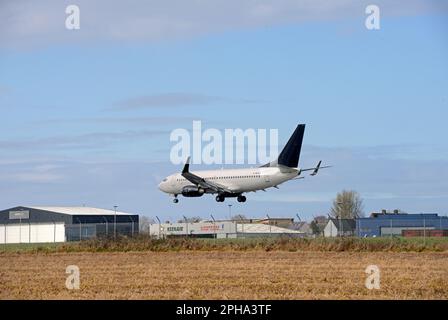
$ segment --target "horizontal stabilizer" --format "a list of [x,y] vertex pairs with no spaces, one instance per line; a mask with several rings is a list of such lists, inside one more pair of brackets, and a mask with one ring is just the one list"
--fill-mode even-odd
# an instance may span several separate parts
[[317,165],[316,167],[312,168],[301,169],[299,172],[299,176],[301,172],[310,171],[314,171],[309,175],[313,176],[317,175],[318,171],[321,169],[329,168],[333,166],[321,166],[322,160],[320,160]]

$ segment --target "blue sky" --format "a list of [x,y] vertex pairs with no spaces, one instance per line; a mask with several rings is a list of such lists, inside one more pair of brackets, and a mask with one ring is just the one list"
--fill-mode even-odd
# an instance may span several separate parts
[[[297,213],[306,218],[327,213],[337,192],[346,189],[358,190],[364,199],[366,212],[398,208],[410,212],[448,212],[448,148],[446,122],[448,114],[448,73],[447,6],[441,1],[376,1],[381,10],[381,30],[369,31],[364,26],[366,1],[305,2],[297,1],[217,1],[215,7],[194,1],[135,1],[125,9],[119,2],[43,1],[40,7],[26,0],[0,5],[0,110],[3,122],[0,131],[0,204],[2,208],[18,205],[87,205],[109,208],[116,204],[122,210],[174,220],[184,215],[226,217],[231,202],[233,212],[253,216],[293,216]],[[242,205],[231,199],[220,205],[213,198],[183,199],[176,205],[156,188],[158,180],[180,168],[169,163],[170,133],[175,128],[191,129],[193,120],[202,120],[204,128],[278,128],[281,146],[298,123],[307,123],[301,166],[311,166],[320,159],[335,166],[316,177],[287,183],[278,190],[248,195],[248,202]],[[77,3],[81,11],[81,30],[69,31],[64,28],[65,5]],[[170,103],[163,103],[162,97],[170,97]]]

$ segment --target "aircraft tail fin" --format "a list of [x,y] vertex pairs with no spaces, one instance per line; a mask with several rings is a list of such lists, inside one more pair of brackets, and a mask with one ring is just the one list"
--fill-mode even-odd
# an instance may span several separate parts
[[183,168],[182,173],[182,174],[185,173],[189,172],[190,160],[190,156],[188,156],[188,157]]
[[299,124],[285,146],[281,152],[279,156],[277,161],[279,165],[296,168],[298,165],[299,160],[301,151],[303,138],[305,129],[305,124]]
[[276,160],[270,163],[264,165],[261,167],[279,166],[279,165],[293,168],[297,168],[298,166],[302,145],[305,128],[305,124],[299,124],[283,149]]

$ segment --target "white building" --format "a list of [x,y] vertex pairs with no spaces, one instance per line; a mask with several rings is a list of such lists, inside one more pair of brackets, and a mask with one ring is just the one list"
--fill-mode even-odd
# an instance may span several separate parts
[[139,225],[139,216],[128,213],[89,207],[60,207],[20,206],[0,211],[0,244],[7,243],[39,243],[73,241],[77,241],[94,237],[100,235],[124,234],[131,234],[138,233]]
[[239,223],[236,221],[218,221],[214,222],[210,221],[202,221],[204,222],[190,223],[174,223],[152,224],[149,227],[150,236],[151,235],[159,238],[181,236],[187,236],[199,238],[235,238],[258,237],[276,237],[280,236],[293,237],[301,237],[305,235],[305,233],[300,231],[292,230],[272,225],[268,225],[260,223]]
[[329,219],[327,224],[324,229],[324,236],[326,237],[349,236],[353,236],[355,232],[356,224],[355,220],[353,219],[336,219],[332,218],[330,219]]

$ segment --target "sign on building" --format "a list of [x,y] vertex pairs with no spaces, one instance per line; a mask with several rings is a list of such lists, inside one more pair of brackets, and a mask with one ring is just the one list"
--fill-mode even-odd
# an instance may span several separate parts
[[200,222],[196,223],[184,223],[160,224],[150,224],[150,234],[157,236],[168,236],[175,235],[179,236],[186,235],[204,235],[223,234],[223,235],[236,233],[236,226],[235,222]]
[[29,211],[27,210],[22,210],[18,211],[9,211],[9,218],[10,220],[14,220],[29,219]]

